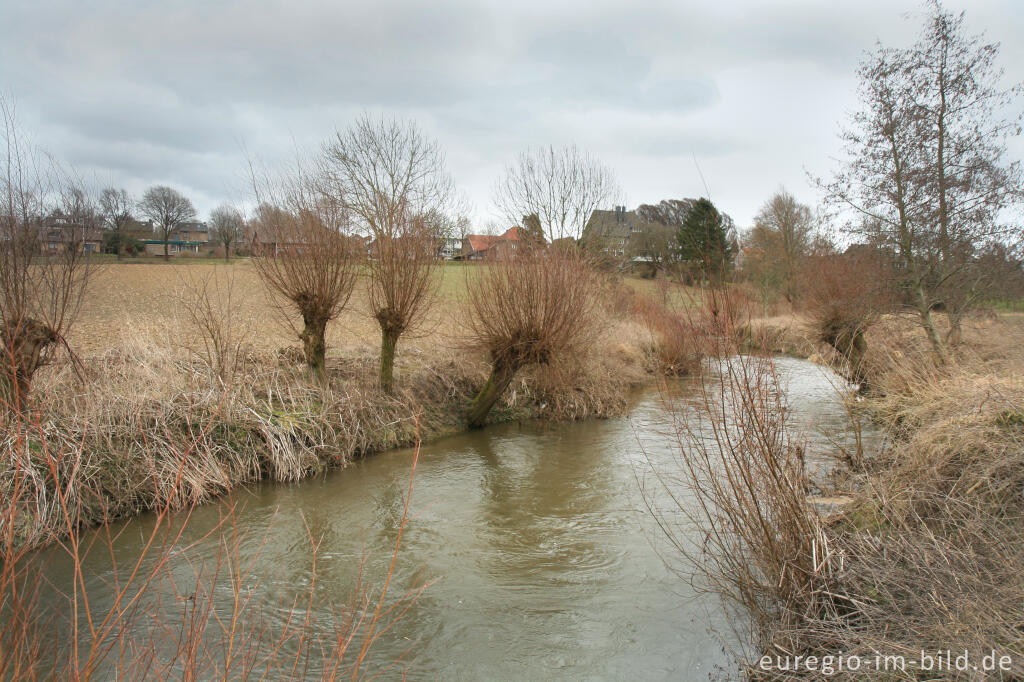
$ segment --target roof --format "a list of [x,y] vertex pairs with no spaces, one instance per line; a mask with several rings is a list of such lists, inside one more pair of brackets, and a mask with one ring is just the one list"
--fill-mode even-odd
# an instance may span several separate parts
[[626,211],[623,206],[613,210],[594,210],[583,231],[583,240],[606,238],[628,239],[631,234],[647,232],[656,227],[662,227],[661,223],[656,223],[643,220],[633,211]]
[[495,243],[501,239],[501,237],[490,235],[467,235],[465,239],[468,241],[471,250],[475,252],[484,251],[491,247]]
[[472,252],[479,252],[484,251],[492,247],[501,242],[510,241],[522,241],[524,237],[522,230],[519,226],[513,226],[499,236],[493,235],[466,235],[466,239]]
[[185,221],[177,224],[173,229],[173,231],[184,231],[207,232],[209,231],[207,223],[200,221]]

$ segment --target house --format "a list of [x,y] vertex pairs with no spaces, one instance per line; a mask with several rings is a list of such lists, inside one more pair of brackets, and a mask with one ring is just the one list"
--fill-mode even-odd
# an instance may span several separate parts
[[440,240],[438,255],[441,260],[452,260],[461,257],[463,249],[463,239],[459,238],[443,237]]
[[204,222],[198,221],[181,222],[171,231],[170,238],[177,241],[190,242],[195,242],[201,245],[206,245],[210,242],[210,237],[208,225]]
[[72,248],[79,252],[88,253],[97,253],[101,250],[102,238],[102,232],[98,228],[77,223],[61,213],[55,213],[44,219],[39,227],[40,231],[41,248],[44,253],[60,253]]
[[[243,240],[254,256],[269,257],[281,255],[300,255],[315,249],[321,242],[315,233],[306,234],[286,228],[276,229],[255,223],[250,225]],[[338,234],[346,242],[353,255],[364,256],[371,256],[375,249],[375,242],[369,237],[356,234]]]
[[[463,239],[459,238],[441,237],[436,237],[436,259],[441,260],[451,260],[461,258],[463,247]],[[367,255],[372,258],[376,257],[378,252],[377,239],[369,237],[365,237]],[[395,237],[395,244],[401,244],[405,237]]]
[[660,223],[646,221],[637,215],[636,211],[627,211],[625,206],[615,206],[613,210],[594,210],[584,229],[580,242],[586,249],[616,258],[628,258],[634,261],[649,260],[643,254],[644,249],[642,243],[644,237],[657,230],[666,230],[665,226]]
[[[206,223],[198,221],[181,222],[173,228],[168,235],[167,242],[167,252],[171,255],[198,254],[209,245],[209,230]],[[150,255],[164,255],[164,241],[154,226],[148,236],[140,240],[145,246],[145,254]]]
[[487,251],[499,237],[491,235],[466,235],[463,240],[462,244],[461,257],[464,260],[480,260],[485,258]]
[[520,227],[514,226],[499,236],[489,235],[468,235],[463,239],[461,257],[465,260],[500,260],[513,258],[518,249],[524,244],[524,236]]
[[[393,253],[400,253],[404,250],[406,256],[415,257],[425,249],[429,249],[433,253],[433,257],[438,260],[450,259],[455,256],[446,255],[446,250],[451,252],[452,247],[449,240],[444,238],[430,238],[430,241],[424,241],[421,237],[409,236],[396,236],[384,242],[390,244]],[[353,237],[352,239],[364,239],[366,255],[374,260],[379,257],[380,247],[378,238],[366,237]],[[455,240],[458,244],[461,250],[461,240]]]

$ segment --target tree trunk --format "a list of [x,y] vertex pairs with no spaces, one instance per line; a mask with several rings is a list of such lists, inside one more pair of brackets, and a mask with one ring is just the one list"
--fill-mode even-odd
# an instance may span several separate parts
[[393,374],[394,358],[398,341],[400,336],[399,332],[393,330],[382,328],[381,356],[380,360],[379,383],[380,389],[386,394],[391,395],[393,392]]
[[303,343],[303,347],[306,364],[317,379],[322,379],[326,377],[325,357],[326,346],[325,342],[327,318],[313,315],[304,314],[304,328],[300,336]]
[[942,365],[946,364],[946,355],[942,343],[937,334],[931,312],[930,306],[924,294],[922,286],[918,282],[917,287],[918,304],[917,308],[924,329],[935,354],[937,364]]
[[954,348],[962,343],[962,322],[963,314],[961,311],[953,309],[948,312],[948,316],[950,327],[946,337],[947,346]]
[[485,423],[488,414],[494,404],[507,388],[516,374],[516,369],[502,364],[495,364],[487,381],[470,406],[468,418],[468,425],[472,428],[482,427]]
[[899,250],[907,271],[908,280],[913,286],[913,291],[917,298],[916,306],[924,329],[935,353],[937,364],[945,364],[945,354],[941,343],[936,332],[930,311],[930,301],[926,295],[916,253],[914,249],[905,198],[903,162],[895,136],[895,127],[886,132],[895,166],[894,177],[897,189],[899,220]]
[[57,342],[58,338],[47,326],[33,319],[16,325],[5,327],[0,334],[0,361],[3,365],[0,369],[0,402],[15,411],[25,411],[28,406],[32,378],[37,370],[45,364],[45,353],[47,348]]
[[164,244],[164,259],[165,261],[169,261],[169,242],[165,237]]
[[225,262],[228,263],[230,262],[229,246],[225,244]]

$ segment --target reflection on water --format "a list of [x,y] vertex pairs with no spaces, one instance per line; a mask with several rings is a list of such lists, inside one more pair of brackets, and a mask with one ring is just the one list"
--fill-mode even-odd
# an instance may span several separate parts
[[[395,595],[421,580],[437,580],[373,650],[373,666],[411,655],[413,679],[699,679],[729,660],[722,650],[729,634],[715,596],[699,593],[668,568],[653,546],[658,546],[656,526],[645,508],[636,480],[648,463],[671,462],[674,445],[664,434],[672,428],[656,391],[639,394],[627,418],[552,426],[532,424],[500,426],[449,438],[422,448],[395,581]],[[254,573],[246,579],[271,618],[281,618],[309,581],[314,563],[306,528],[323,540],[317,568],[323,619],[330,618],[327,601],[345,602],[365,554],[368,576],[383,576],[400,524],[413,453],[403,450],[375,456],[324,478],[293,485],[265,484],[237,496],[243,564],[258,556]],[[844,430],[846,417],[821,369],[803,361],[780,359],[779,370],[788,380],[794,418],[812,433],[811,442],[825,448],[828,434]],[[211,504],[192,514],[185,540],[197,543],[190,556],[214,558],[221,533],[205,536],[223,511]],[[127,566],[152,520],[144,517],[128,522],[114,545],[115,557]],[[94,588],[108,578],[109,560],[96,555],[90,568]],[[67,566],[52,561],[48,572],[57,584],[67,579]]]

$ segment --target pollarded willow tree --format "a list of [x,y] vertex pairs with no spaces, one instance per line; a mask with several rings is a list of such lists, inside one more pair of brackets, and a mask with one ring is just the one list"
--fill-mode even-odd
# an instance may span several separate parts
[[98,213],[86,194],[54,163],[22,140],[11,104],[0,97],[5,149],[0,177],[0,338],[0,403],[6,410],[23,411],[28,405],[33,377],[40,368],[52,362],[60,347],[70,351],[66,338],[78,312],[91,272],[83,241],[86,233],[98,229]]
[[598,308],[597,293],[600,289],[596,274],[578,248],[530,246],[518,251],[515,257],[491,263],[467,279],[470,338],[474,346],[487,353],[491,363],[491,374],[469,409],[468,423],[472,427],[483,426],[489,412],[520,370],[530,365],[547,365],[567,356],[583,354],[596,329]]
[[891,252],[898,264],[899,282],[907,302],[916,312],[940,364],[946,360],[946,345],[936,327],[932,311],[940,306],[949,312],[950,330],[945,341],[958,341],[961,318],[981,292],[988,277],[978,256],[992,243],[1020,240],[1020,227],[1002,221],[1004,210],[1022,199],[1022,180],[1019,162],[1005,162],[1007,138],[1021,134],[1019,122],[1001,117],[1021,93],[1020,86],[1001,87],[1002,72],[996,66],[998,46],[964,34],[963,15],[948,14],[937,1],[931,1],[923,34],[910,48],[878,48],[859,65],[861,109],[853,115],[852,125],[842,133],[848,157],[831,182],[819,182],[834,208],[851,209],[869,219],[850,221],[850,231]]
[[433,273],[440,243],[457,201],[454,183],[446,168],[444,156],[437,142],[426,135],[411,121],[377,119],[365,115],[325,144],[322,159],[325,180],[324,191],[334,197],[352,219],[355,229],[371,236],[367,269],[367,292],[371,311],[381,330],[379,385],[384,392],[392,393],[394,359],[399,339],[422,322],[440,280]]
[[613,171],[599,161],[596,157],[582,151],[576,146],[558,147],[548,146],[522,152],[514,163],[508,165],[495,186],[493,193],[493,204],[509,224],[514,224],[525,216],[536,216],[545,237],[549,242],[565,239],[579,240],[594,210],[609,206],[620,200],[622,193]]
[[258,205],[254,221],[253,262],[260,277],[285,310],[298,313],[302,320],[302,327],[292,326],[302,344],[305,362],[313,375],[322,380],[326,377],[327,324],[342,312],[349,302],[357,279],[362,253],[350,235],[346,213],[333,198],[322,191],[323,179],[308,173],[298,164],[295,169],[276,179],[254,179],[253,184]]

